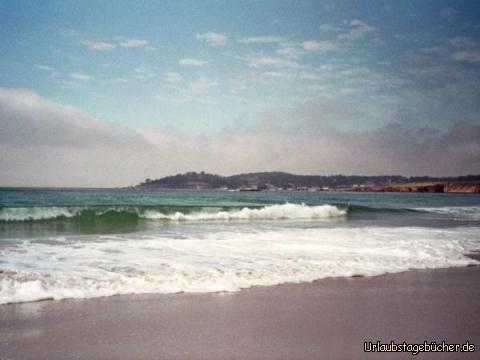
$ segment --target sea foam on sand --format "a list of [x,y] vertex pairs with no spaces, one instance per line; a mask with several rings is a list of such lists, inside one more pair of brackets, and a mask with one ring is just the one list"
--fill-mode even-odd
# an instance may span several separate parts
[[476,261],[464,256],[469,252],[479,250],[478,227],[460,227],[444,229],[413,227],[328,227],[308,229],[281,228],[264,231],[241,229],[202,234],[187,234],[179,238],[171,235],[149,234],[140,234],[108,236],[83,236],[20,241],[1,250],[0,304],[44,299],[87,298],[120,294],[234,291],[257,285],[271,285],[289,282],[305,282],[327,277],[361,275],[368,276],[405,271],[411,269],[438,268],[467,265]]

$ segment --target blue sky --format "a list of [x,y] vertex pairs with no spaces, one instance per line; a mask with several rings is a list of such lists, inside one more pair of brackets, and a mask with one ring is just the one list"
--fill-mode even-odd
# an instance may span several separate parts
[[[208,136],[210,142],[223,141],[230,133],[255,132],[266,127],[298,133],[309,127],[322,134],[332,134],[327,142],[340,136],[383,134],[398,126],[406,137],[413,133],[418,146],[448,135],[457,126],[476,126],[480,124],[480,1],[120,1],[0,1],[0,85],[6,92],[26,90],[39,101],[75,109],[101,122],[134,131],[156,146],[174,136],[180,145]],[[368,167],[364,172],[423,172],[421,163],[411,169],[401,164],[396,168]],[[477,162],[466,169],[432,169],[425,167],[424,173],[453,173],[480,170]],[[351,164],[332,166],[340,160],[334,155],[324,172],[347,172]],[[310,166],[306,158],[304,167],[284,169],[312,173],[323,172],[319,164]],[[201,164],[212,171],[235,172],[235,168],[226,168],[223,164]],[[285,150],[292,141],[287,137],[277,147]],[[172,169],[187,170],[187,164],[180,164]],[[27,93],[15,93],[25,102]],[[251,167],[259,168],[269,161],[265,160]],[[473,156],[478,155],[475,140]],[[363,171],[360,166],[351,171]]]

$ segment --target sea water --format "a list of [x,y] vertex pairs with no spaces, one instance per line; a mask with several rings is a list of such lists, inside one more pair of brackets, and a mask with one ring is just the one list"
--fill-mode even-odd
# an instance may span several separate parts
[[288,282],[306,282],[327,277],[371,276],[417,269],[430,269],[463,266],[477,262],[466,255],[480,250],[480,195],[377,193],[291,192],[182,191],[178,190],[148,191],[129,189],[54,189],[2,188],[0,192],[0,304],[49,299],[88,298],[121,294],[234,291],[257,285],[273,285]]

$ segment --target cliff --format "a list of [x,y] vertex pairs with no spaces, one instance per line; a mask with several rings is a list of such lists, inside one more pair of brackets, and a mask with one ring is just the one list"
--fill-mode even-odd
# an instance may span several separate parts
[[388,192],[420,192],[443,193],[480,193],[480,181],[475,182],[412,182],[381,185],[372,187],[365,191]]
[[464,182],[462,183],[447,183],[445,186],[445,192],[454,193],[480,193],[480,182]]

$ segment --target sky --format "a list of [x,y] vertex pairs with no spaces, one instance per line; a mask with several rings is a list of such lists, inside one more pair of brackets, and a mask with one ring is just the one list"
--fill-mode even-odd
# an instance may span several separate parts
[[13,1],[0,0],[0,186],[78,186],[93,187],[133,185],[143,180],[189,171],[205,171],[225,175],[257,171],[285,171],[300,174],[372,174],[451,176],[480,173],[480,1],[366,1],[209,1]]

